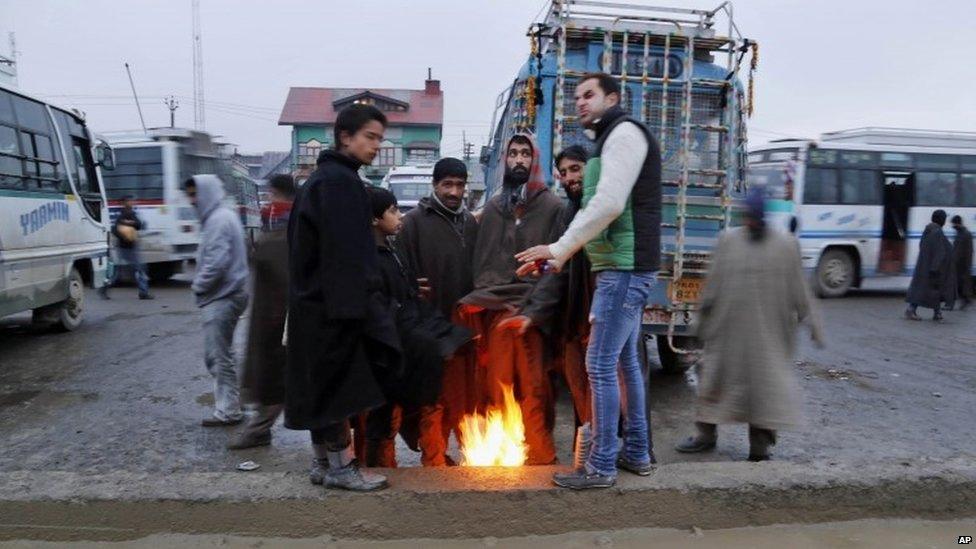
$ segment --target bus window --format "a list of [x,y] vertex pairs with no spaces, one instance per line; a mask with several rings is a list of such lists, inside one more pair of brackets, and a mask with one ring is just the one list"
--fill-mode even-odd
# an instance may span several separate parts
[[863,151],[840,151],[840,164],[844,166],[870,168],[874,168],[877,163],[876,153]]
[[911,155],[903,153],[893,153],[883,152],[881,155],[881,164],[883,167],[906,168],[911,168],[913,165],[913,160]]
[[11,101],[12,95],[6,91],[0,90],[0,123],[7,124],[14,127],[16,125],[13,112],[13,107]]
[[[13,128],[4,125],[0,125],[0,188],[13,189],[19,189],[23,188],[23,167],[20,157],[17,135],[17,131]],[[4,99],[0,96],[0,103]]]
[[824,168],[807,168],[804,184],[803,202],[806,204],[834,204],[838,203],[838,181],[836,169]]
[[837,150],[831,150],[811,149],[808,154],[808,165],[812,166],[831,165],[837,163]]
[[[957,178],[955,173],[935,172],[917,172],[916,177],[916,193],[915,206],[950,206],[956,204],[956,196]],[[938,155],[925,155],[929,156],[940,156]]]
[[107,199],[116,200],[129,196],[135,199],[147,200],[161,200],[163,196],[163,172],[161,148],[157,146],[147,147],[119,148],[115,149],[116,163],[115,170],[103,174]]
[[968,207],[976,207],[976,173],[964,173],[960,175],[959,200],[959,206]]
[[28,188],[32,189],[50,191],[60,191],[60,186],[56,168],[57,162],[54,156],[53,145],[49,136],[22,131],[20,134],[21,138],[21,150],[25,160],[25,169],[24,173]]
[[47,112],[42,104],[19,96],[12,96],[12,100],[18,123],[20,127],[31,131],[49,134],[53,133],[51,127]]
[[935,170],[956,171],[958,168],[958,159],[955,155],[933,154],[918,154],[916,157],[916,168],[920,170]]
[[882,205],[882,195],[878,172],[871,170],[841,169],[840,174],[841,195],[840,200],[841,204],[860,205]]

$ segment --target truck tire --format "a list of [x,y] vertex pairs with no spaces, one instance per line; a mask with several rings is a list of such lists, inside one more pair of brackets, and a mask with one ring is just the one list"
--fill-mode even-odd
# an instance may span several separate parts
[[[677,374],[682,373],[690,367],[692,361],[684,359],[686,355],[680,354],[674,351],[668,343],[667,336],[663,335],[659,335],[655,337],[657,343],[658,353],[662,369],[667,374]],[[687,347],[682,340],[687,338],[675,336],[673,339],[677,347],[682,349]]]
[[74,331],[82,324],[84,309],[84,282],[79,271],[73,266],[68,277],[68,298],[60,302],[34,309],[32,315],[32,322],[36,325],[53,328],[59,331]]
[[854,260],[848,251],[840,249],[829,249],[820,257],[814,276],[814,285],[817,295],[823,298],[834,298],[843,296],[853,287],[856,276]]
[[158,283],[163,282],[169,279],[178,271],[181,262],[163,262],[161,263],[154,263],[147,265],[147,271],[149,278],[152,283]]

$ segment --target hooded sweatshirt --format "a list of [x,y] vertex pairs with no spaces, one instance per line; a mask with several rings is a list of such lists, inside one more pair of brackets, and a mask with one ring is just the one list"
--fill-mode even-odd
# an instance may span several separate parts
[[247,256],[243,228],[237,215],[228,209],[221,207],[224,192],[221,180],[215,175],[197,175],[192,177],[196,185],[197,193],[196,209],[201,222],[201,239],[197,261],[197,270],[191,287],[196,297],[197,306],[202,307],[218,299],[227,297],[244,288],[248,277]]

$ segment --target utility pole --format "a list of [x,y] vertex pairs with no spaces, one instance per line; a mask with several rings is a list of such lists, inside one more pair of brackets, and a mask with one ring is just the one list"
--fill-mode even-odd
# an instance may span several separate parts
[[175,112],[179,105],[177,100],[172,96],[170,96],[164,100],[164,104],[166,105],[170,112],[170,127],[175,129]]
[[194,105],[194,128],[201,131],[205,129],[204,87],[203,76],[202,37],[199,7],[199,0],[192,0],[193,42],[193,65]]
[[141,123],[144,133],[148,133],[146,127],[143,115],[136,91],[134,85],[129,65],[126,61],[124,64],[126,70],[130,84]]
[[473,143],[466,141],[466,132],[462,131],[464,161],[470,161],[473,155]]

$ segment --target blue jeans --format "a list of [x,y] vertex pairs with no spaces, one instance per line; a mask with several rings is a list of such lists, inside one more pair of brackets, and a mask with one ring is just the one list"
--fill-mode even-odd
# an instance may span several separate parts
[[[128,248],[116,247],[116,255],[120,262],[126,263],[128,267],[132,269],[133,276],[137,284],[140,296],[149,294],[148,276],[145,265],[142,261],[137,247]],[[111,281],[112,286],[118,277],[118,273],[121,265],[116,265],[114,275]]]
[[626,410],[623,422],[625,458],[635,464],[649,464],[649,429],[645,413],[645,392],[638,352],[640,344],[642,312],[657,278],[654,272],[602,271],[597,274],[597,287],[593,298],[590,315],[592,324],[586,359],[592,402],[591,448],[586,466],[587,472],[615,477],[618,448],[618,423],[621,413],[621,399],[618,369],[624,381]]

